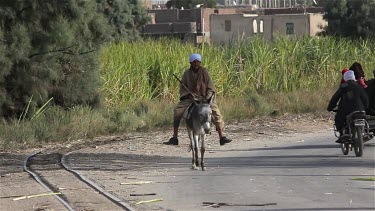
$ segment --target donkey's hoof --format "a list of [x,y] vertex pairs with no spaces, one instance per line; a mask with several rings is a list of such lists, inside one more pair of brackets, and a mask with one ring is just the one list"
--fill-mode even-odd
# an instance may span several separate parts
[[198,167],[196,165],[192,165],[192,169],[194,170],[198,170]]
[[202,171],[206,171],[206,167],[202,167]]

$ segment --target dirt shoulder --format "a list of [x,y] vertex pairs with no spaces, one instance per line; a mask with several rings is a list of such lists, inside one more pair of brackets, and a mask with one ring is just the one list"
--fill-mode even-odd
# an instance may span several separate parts
[[[46,145],[41,148],[34,148],[23,150],[18,150],[0,151],[0,175],[4,175],[22,171],[23,162],[26,157],[37,152],[48,153],[58,153],[63,154],[77,150],[90,151],[94,152],[106,147],[113,148],[117,145],[121,145],[121,150],[125,153],[144,155],[183,156],[190,156],[190,154],[182,153],[187,151],[189,146],[189,141],[186,130],[183,123],[180,128],[179,135],[180,146],[174,147],[161,144],[172,136],[172,128],[167,128],[144,132],[131,132],[120,135],[96,137],[92,140],[76,140],[69,143],[54,143]],[[252,146],[262,146],[273,140],[276,140],[281,137],[292,137],[298,134],[310,133],[315,131],[328,130],[332,129],[333,121],[333,115],[328,113],[321,114],[285,114],[281,116],[273,117],[263,117],[255,118],[245,122],[236,122],[226,125],[225,130],[225,135],[234,141],[222,147],[226,149],[243,148],[250,144]],[[207,136],[207,148],[220,148],[218,135],[214,130],[212,134]]]
[[[226,126],[225,135],[234,141],[224,146],[219,146],[219,138],[217,133],[213,130],[212,134],[207,136],[206,145],[208,151],[221,150],[227,150],[254,147],[264,147],[281,139],[287,141],[292,139],[285,139],[285,137],[294,137],[299,134],[311,133],[311,132],[331,129],[333,123],[330,115],[307,114],[299,115],[293,115],[287,114],[279,117],[269,117],[255,118],[246,122],[236,122]],[[81,152],[94,152],[105,151],[106,148],[115,149],[122,153],[142,155],[153,156],[175,156],[190,157],[191,155],[188,151],[190,142],[185,127],[181,125],[179,133],[179,146],[168,146],[161,143],[168,140],[172,134],[172,130],[153,131],[144,133],[129,133],[123,136],[113,137],[118,141],[109,145],[101,145],[101,141],[95,143],[89,148],[78,150]]]

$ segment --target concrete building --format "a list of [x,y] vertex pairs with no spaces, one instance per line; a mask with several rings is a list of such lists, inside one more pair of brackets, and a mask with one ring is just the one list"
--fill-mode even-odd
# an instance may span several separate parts
[[148,14],[151,18],[151,22],[145,26],[143,33],[146,36],[156,37],[165,36],[179,37],[183,40],[192,40],[197,43],[205,42],[209,42],[210,32],[211,31],[210,16],[213,14],[234,14],[242,12],[235,8],[222,8],[218,9],[206,8],[197,8],[195,9],[188,9],[184,10],[176,9],[162,9],[148,10]]
[[151,2],[151,7],[147,8],[150,9],[166,9],[166,3],[169,1],[167,0],[150,0]]
[[277,14],[269,15],[247,14],[233,14],[225,15],[215,14],[211,15],[210,20],[211,28],[210,39],[212,43],[223,43],[231,41],[235,42],[239,39],[249,38],[256,35],[261,36],[271,41],[276,35],[299,36],[306,35],[311,36],[315,36],[317,33],[322,31],[322,27],[326,26],[327,22],[323,18],[323,14],[313,13],[300,13],[298,14]]
[[[323,19],[322,13],[324,12],[324,8],[320,8],[314,7],[310,8],[300,7],[294,7],[296,0],[246,0],[250,5],[220,7],[216,8],[172,9],[151,9],[147,10],[148,14],[151,18],[150,23],[146,24],[143,31],[143,35],[150,37],[156,37],[167,36],[180,38],[182,40],[188,40],[197,43],[208,42],[225,42],[229,40],[237,40],[239,36],[244,37],[249,37],[259,33],[267,39],[272,39],[275,34],[285,34],[297,36],[304,35],[314,36],[316,33],[321,31],[320,26],[324,26],[327,24]],[[286,8],[262,8],[254,7],[255,4],[270,6],[283,6]],[[152,4],[157,3],[163,3],[162,0],[152,0]]]
[[297,1],[298,0],[219,0],[218,2],[219,4],[223,4],[223,2],[225,6],[230,6],[249,5],[254,5],[258,8],[285,8],[296,7],[298,6]]
[[[296,7],[298,6],[297,1],[298,0],[216,0],[218,6],[241,6],[239,5],[245,6],[243,5],[251,6],[255,6],[258,8],[285,8]],[[167,0],[141,0],[148,3],[143,5],[147,5],[147,8],[152,9],[158,8],[163,8],[163,4],[164,5],[169,1]]]

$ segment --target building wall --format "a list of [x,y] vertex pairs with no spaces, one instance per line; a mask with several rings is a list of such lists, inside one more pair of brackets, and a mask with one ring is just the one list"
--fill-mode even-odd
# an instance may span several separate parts
[[151,20],[147,23],[150,24],[155,24],[156,23],[155,20],[155,13],[148,13],[148,15],[150,19]]
[[176,22],[174,23],[166,23],[150,24],[146,25],[143,32],[149,35],[161,35],[180,34],[192,34],[196,33],[196,22]]
[[201,9],[191,9],[187,10],[171,9],[165,9],[161,10],[148,10],[148,14],[155,14],[155,22],[158,23],[177,22],[192,22],[199,21],[201,16]]
[[289,23],[293,23],[294,25],[294,34],[295,36],[299,36],[306,35],[313,36],[317,35],[317,33],[322,31],[321,25],[322,26],[326,26],[327,22],[323,19],[323,15],[321,14],[292,14],[288,15],[272,15],[273,22],[272,26],[273,26],[272,30],[271,37],[267,37],[270,38],[278,34],[286,35],[286,24]]
[[[213,42],[220,42],[218,43],[228,42],[232,40],[237,40],[240,35],[240,37],[244,36],[247,37],[252,36],[253,32],[253,31],[252,27],[248,27],[252,25],[252,18],[244,18],[242,14],[222,15],[218,15],[214,14],[216,15],[211,15],[211,24],[210,41]],[[230,31],[226,31],[226,20],[227,22],[227,28],[228,26],[228,20],[230,23]]]
[[287,14],[296,14],[313,13],[324,13],[325,11],[323,7],[311,7],[305,8],[297,7],[293,7],[291,8],[269,8],[261,10],[262,14],[264,15],[268,15]]
[[[187,23],[196,22],[196,33],[203,33],[204,35],[209,37],[210,33],[210,15],[215,13],[224,14],[229,14],[238,13],[239,11],[238,9],[232,8],[210,9],[212,8],[195,8],[197,9],[192,9],[180,10],[176,9],[156,10],[148,10],[148,13],[152,19],[151,24],[170,23],[182,22]],[[146,25],[147,30],[144,32],[149,33],[155,33],[151,30],[156,30],[157,27],[149,27]]]
[[173,30],[172,23],[160,23],[158,24],[149,24],[145,26],[144,31],[146,33],[151,35],[152,34],[158,34],[162,35],[167,34],[171,34]]
[[218,9],[206,8],[203,11],[203,20],[202,18],[203,24],[203,33],[207,36],[208,36],[209,38],[211,29],[210,30],[211,25],[210,22],[210,16],[213,14],[219,14],[223,15],[228,14],[236,14],[241,12],[241,11],[235,8],[222,8]]
[[257,5],[257,7],[262,8],[269,8],[288,7],[296,7],[297,5],[297,1],[295,0],[225,0],[224,3],[224,4],[228,6],[239,5]]
[[[294,31],[293,35],[297,36],[301,36],[305,34],[309,34],[309,30],[308,25],[309,27],[308,15],[300,14],[294,14],[290,15],[274,15],[270,16],[271,20],[271,28],[272,32],[270,33],[271,37],[266,35],[269,35],[269,33],[265,34],[268,39],[272,38],[272,36],[281,35],[287,35],[286,30],[286,24],[288,23],[292,23],[293,25],[293,31]],[[268,25],[268,20],[267,22],[267,27]]]
[[[326,23],[323,19],[322,14],[299,14],[277,15],[272,15],[248,16],[240,14],[232,15],[215,15],[211,15],[211,29],[210,38],[211,42],[218,42],[220,43],[232,41],[236,41],[240,38],[247,38],[256,35],[264,36],[267,40],[272,40],[274,36],[281,35],[287,35],[287,24],[293,24],[293,32],[292,36],[299,36],[306,35],[315,36],[317,32],[321,31],[319,25],[325,25]],[[231,24],[230,31],[225,31],[225,21],[230,22]]]
[[154,14],[155,18],[155,23],[161,23],[176,22],[177,20],[177,10],[167,9],[165,10],[148,10],[149,15],[150,13]]

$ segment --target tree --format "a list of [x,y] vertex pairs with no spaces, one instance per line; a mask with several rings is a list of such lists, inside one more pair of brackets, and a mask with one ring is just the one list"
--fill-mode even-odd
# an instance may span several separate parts
[[147,23],[149,19],[143,6],[138,0],[96,0],[98,6],[98,10],[104,14],[108,19],[109,24],[115,26],[115,30],[111,36],[118,40],[136,40],[140,38],[139,30]]
[[375,4],[374,0],[334,0],[325,2],[325,9],[326,13],[323,18],[328,21],[328,25],[325,30],[327,34],[332,35],[347,37],[363,37],[361,38],[371,37],[375,35]]
[[[82,0],[26,0],[0,1],[0,116],[10,117],[19,116],[27,105],[38,107],[42,105],[52,98],[57,105],[68,107],[80,104],[96,106],[99,102],[98,89],[100,82],[97,60],[97,51],[102,43],[111,39],[107,31],[114,31],[103,15],[97,12],[95,2]],[[34,103],[30,104],[31,99]]]

